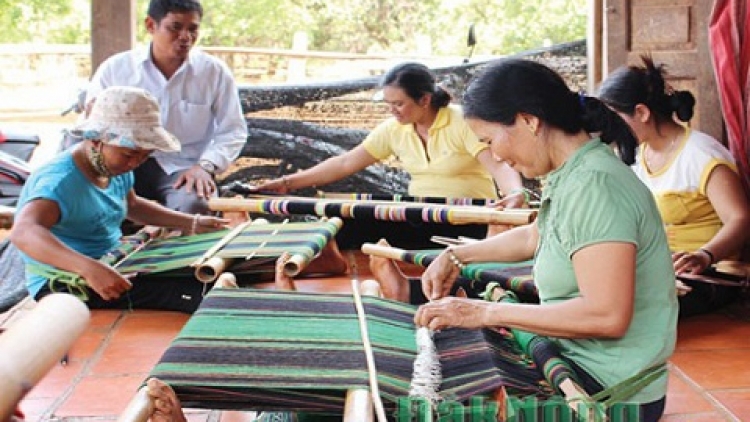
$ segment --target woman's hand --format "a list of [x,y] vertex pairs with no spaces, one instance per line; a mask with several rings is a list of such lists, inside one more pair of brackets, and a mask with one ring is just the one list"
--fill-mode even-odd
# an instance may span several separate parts
[[712,265],[712,258],[706,253],[701,250],[699,250],[692,253],[684,252],[676,252],[672,254],[673,263],[676,274],[684,273],[699,274],[703,272]]
[[460,274],[460,270],[450,259],[447,250],[441,253],[427,268],[422,274],[421,281],[423,292],[429,300],[434,300],[442,298],[448,295],[453,284],[456,279]]
[[422,326],[427,327],[432,330],[438,330],[451,327],[455,327],[471,329],[481,328],[486,326],[486,322],[485,314],[491,311],[492,303],[480,300],[454,297],[446,297],[439,300],[420,306],[415,315],[414,321],[417,326]]
[[504,196],[503,198],[495,202],[493,206],[496,210],[500,210],[516,208],[528,208],[527,198],[525,193],[522,191],[516,191]]
[[228,228],[230,220],[213,216],[200,215],[196,215],[192,217],[193,219],[193,226],[191,232],[193,234],[198,234],[212,232]]
[[81,275],[86,281],[87,285],[106,301],[118,299],[121,295],[132,288],[132,284],[126,278],[111,267],[96,260],[91,260],[88,266],[81,271]]

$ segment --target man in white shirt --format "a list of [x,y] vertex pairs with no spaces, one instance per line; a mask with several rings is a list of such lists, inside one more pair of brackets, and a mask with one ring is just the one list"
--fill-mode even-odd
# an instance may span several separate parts
[[147,47],[116,54],[102,63],[94,75],[88,88],[87,104],[105,87],[116,85],[134,86],[149,90],[159,101],[163,126],[179,139],[182,147],[180,153],[156,153],[137,169],[135,190],[141,196],[158,201],[170,208],[189,213],[208,213],[207,199],[217,193],[214,175],[223,171],[237,158],[247,138],[247,129],[234,79],[228,67],[219,59],[193,49],[198,37],[203,10],[200,0],[150,0],[145,26],[153,39]]

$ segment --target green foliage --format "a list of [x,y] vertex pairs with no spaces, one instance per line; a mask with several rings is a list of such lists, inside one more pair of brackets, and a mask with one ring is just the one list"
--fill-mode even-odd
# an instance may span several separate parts
[[[201,33],[201,45],[274,48],[290,48],[295,31],[307,32],[310,50],[377,53],[411,54],[418,51],[419,45],[427,36],[434,55],[467,55],[466,36],[469,27],[473,22],[478,39],[475,54],[506,54],[542,46],[546,43],[556,43],[584,38],[586,25],[586,0],[387,0],[203,0],[205,12]],[[42,42],[49,43],[85,43],[89,41],[90,0],[0,0],[0,23],[4,29],[0,34],[0,43]],[[149,40],[143,25],[147,0],[137,0],[138,39],[142,42]]]
[[72,8],[72,0],[0,0],[0,25],[3,29],[0,33],[0,43],[46,42],[51,33],[66,25],[59,19],[70,15]]

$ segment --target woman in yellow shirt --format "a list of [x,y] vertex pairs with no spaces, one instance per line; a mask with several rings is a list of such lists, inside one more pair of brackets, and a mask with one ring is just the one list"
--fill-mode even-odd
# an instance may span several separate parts
[[[676,273],[701,274],[721,259],[737,259],[747,236],[747,228],[750,223],[750,213],[733,158],[728,150],[715,139],[704,133],[692,129],[677,122],[674,115],[682,122],[688,122],[693,115],[694,97],[687,91],[674,91],[666,84],[663,66],[656,66],[650,58],[643,56],[643,66],[623,67],[614,72],[603,82],[599,91],[599,98],[623,117],[633,130],[640,143],[639,153],[633,169],[655,196],[667,233]],[[720,307],[737,295],[734,289],[700,283],[691,283],[693,291],[681,298],[681,316],[704,312]]]
[[[381,83],[384,101],[388,104],[393,116],[377,126],[362,143],[344,154],[332,157],[311,168],[272,180],[257,186],[258,190],[285,194],[293,190],[324,185],[340,180],[382,160],[392,157],[397,158],[401,166],[410,176],[408,195],[421,197],[498,199],[498,190],[504,194],[494,205],[499,208],[519,208],[524,206],[527,198],[520,175],[505,163],[495,159],[487,146],[479,141],[465,122],[460,107],[451,104],[450,94],[436,84],[435,78],[427,67],[419,63],[407,62],[396,66],[385,74]],[[488,234],[487,225],[471,225],[453,226],[440,224],[412,227],[400,223],[378,222],[368,227],[345,225],[337,237],[342,248],[358,247],[362,241],[373,242],[385,237],[395,245],[406,248],[426,248],[435,245],[429,240],[432,235],[480,238]],[[504,230],[507,226],[499,225],[488,228],[490,234]]]
[[525,197],[520,175],[506,164],[494,160],[487,146],[481,143],[471,131],[463,118],[459,107],[450,105],[451,97],[445,90],[436,85],[435,78],[427,67],[418,63],[407,62],[396,66],[386,73],[382,82],[384,100],[389,106],[393,117],[379,124],[360,145],[341,155],[330,158],[311,168],[258,185],[258,190],[282,193],[311,186],[325,185],[344,178],[389,157],[396,157],[411,177],[408,192],[411,196],[457,198],[498,198],[497,189],[506,194],[502,203],[510,208],[523,206]]

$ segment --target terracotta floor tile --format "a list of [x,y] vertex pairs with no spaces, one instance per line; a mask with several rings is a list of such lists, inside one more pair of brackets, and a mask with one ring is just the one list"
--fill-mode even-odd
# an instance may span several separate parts
[[153,367],[187,320],[190,315],[174,312],[143,311],[127,314],[118,325],[92,369],[92,375],[125,375],[137,372],[147,373]]
[[690,318],[679,322],[678,329],[678,336],[677,349],[681,351],[694,350],[707,350],[741,348],[750,348],[750,321],[734,319],[722,314],[709,314]]
[[78,383],[70,395],[55,412],[56,417],[84,417],[117,416],[124,410],[148,374],[144,373],[135,373],[125,376],[89,376]]
[[110,310],[99,309],[91,311],[91,316],[89,324],[89,330],[95,331],[108,330],[122,317],[125,311],[117,310]]
[[81,372],[83,368],[83,362],[77,361],[71,361],[67,366],[55,365],[46,376],[25,396],[29,399],[57,398],[72,386],[76,378],[81,376]]
[[671,362],[679,367],[688,377],[707,390],[716,389],[750,388],[750,360],[748,356],[749,350],[745,349],[722,350],[709,351],[678,351],[671,357]]
[[106,330],[93,330],[89,329],[82,334],[76,341],[68,352],[68,357],[70,361],[80,361],[92,358],[100,349],[108,334]]
[[746,390],[738,391],[711,391],[712,396],[742,421],[750,421],[750,389]]
[[670,369],[670,374],[665,415],[680,414],[687,414],[705,412],[710,412],[714,409],[711,403],[706,399],[690,384],[686,382],[680,374],[675,374],[674,369]]

